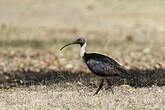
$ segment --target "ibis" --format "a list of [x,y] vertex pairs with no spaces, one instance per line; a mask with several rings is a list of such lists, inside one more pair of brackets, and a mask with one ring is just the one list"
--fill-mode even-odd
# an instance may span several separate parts
[[129,75],[127,70],[116,61],[110,57],[108,57],[108,56],[96,53],[86,53],[85,49],[86,47],[86,42],[84,38],[80,38],[72,42],[67,44],[60,49],[61,50],[66,47],[73,44],[79,44],[80,46],[80,56],[91,72],[95,74],[96,75],[101,77],[101,82],[98,88],[94,94],[98,94],[98,93],[103,86],[103,85],[106,80],[108,84],[109,84],[113,94],[113,91],[111,87],[111,82],[110,84],[109,77],[119,76],[117,77],[125,78],[129,76],[127,75]]

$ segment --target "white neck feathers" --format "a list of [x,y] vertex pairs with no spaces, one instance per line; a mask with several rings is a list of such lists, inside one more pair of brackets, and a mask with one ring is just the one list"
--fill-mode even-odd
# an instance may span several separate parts
[[86,43],[84,43],[84,44],[80,49],[80,57],[82,58],[84,56],[86,45]]

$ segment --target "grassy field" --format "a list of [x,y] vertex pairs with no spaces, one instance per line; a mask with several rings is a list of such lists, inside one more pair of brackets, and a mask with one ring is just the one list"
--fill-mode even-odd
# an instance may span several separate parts
[[[161,0],[110,0],[112,1],[104,0],[76,0],[78,1],[71,0],[63,2],[62,1],[54,0],[1,0],[0,3],[0,106],[1,110],[66,110],[164,110],[165,98],[165,44],[165,17],[164,6],[165,2]],[[90,72],[83,62],[80,60],[79,53],[79,46],[72,46],[67,48],[61,52],[59,49],[66,43],[78,38],[79,37],[84,37],[87,41],[87,52],[98,52],[112,57],[126,67],[131,74],[133,79],[132,81],[126,81],[122,79],[111,78],[114,88],[114,95],[110,90],[106,90],[107,83],[98,95],[92,96],[99,84],[99,78]]]

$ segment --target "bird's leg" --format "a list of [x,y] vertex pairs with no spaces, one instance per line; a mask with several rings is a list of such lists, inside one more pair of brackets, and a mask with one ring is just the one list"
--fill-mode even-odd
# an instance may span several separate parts
[[114,93],[111,82],[107,79],[106,80],[109,86],[107,89],[109,89],[110,88],[112,92],[113,95]]
[[98,93],[103,86],[104,80],[105,79],[101,79],[101,82],[98,89],[97,90],[94,94],[94,95],[98,94]]

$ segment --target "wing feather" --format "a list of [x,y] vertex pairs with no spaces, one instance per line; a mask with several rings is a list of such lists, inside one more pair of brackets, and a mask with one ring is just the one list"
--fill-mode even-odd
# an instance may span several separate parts
[[118,76],[123,76],[127,75],[127,72],[125,68],[121,66],[118,62],[107,56],[94,53],[90,54],[88,54],[87,57],[89,58],[86,58],[86,63],[90,70],[94,73],[101,76],[115,76],[120,75]]

